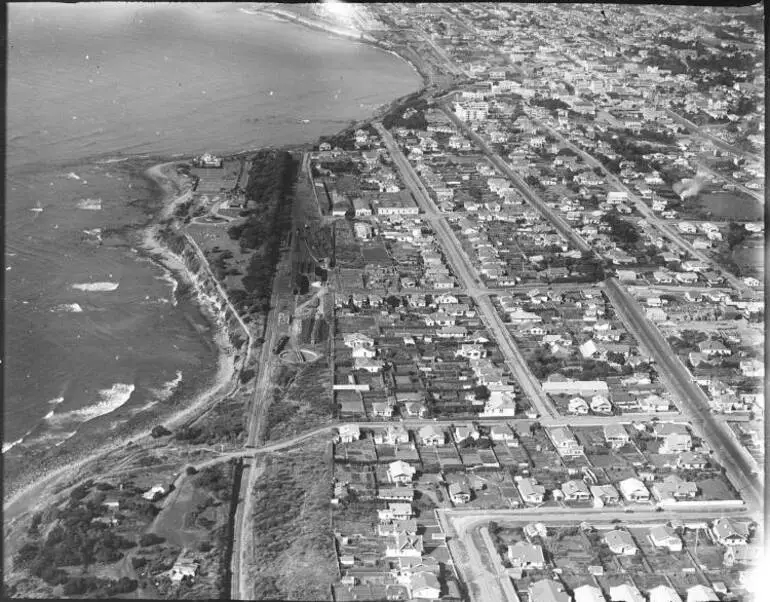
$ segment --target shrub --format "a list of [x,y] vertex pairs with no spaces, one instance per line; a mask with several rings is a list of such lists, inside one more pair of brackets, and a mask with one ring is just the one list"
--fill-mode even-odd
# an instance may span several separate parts
[[167,430],[163,425],[157,425],[152,429],[151,434],[152,437],[155,438],[163,437],[171,434],[171,431]]
[[189,477],[198,473],[198,470],[193,466],[188,466],[186,469],[186,473]]
[[140,547],[146,547],[165,542],[165,538],[156,534],[152,533],[145,533],[140,536],[139,543]]

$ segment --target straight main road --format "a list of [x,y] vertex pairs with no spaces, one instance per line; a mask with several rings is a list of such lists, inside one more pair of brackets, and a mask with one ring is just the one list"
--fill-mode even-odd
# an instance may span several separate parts
[[626,192],[641,215],[683,251],[693,257],[707,264],[722,276],[737,290],[750,296],[754,296],[753,291],[741,280],[723,268],[704,253],[696,249],[672,227],[656,215],[648,205],[613,174],[607,170],[601,162],[581,148],[570,141],[557,130],[548,124],[529,115],[531,119],[546,130],[572,150],[578,153],[589,166],[599,168],[605,176],[608,182],[614,185],[618,190]]
[[455,274],[462,282],[468,295],[473,298],[483,322],[495,338],[506,359],[507,364],[528,397],[542,416],[556,417],[556,412],[541,387],[539,382],[530,371],[513,338],[489,298],[488,293],[443,215],[439,212],[418,176],[389,132],[379,122],[373,125],[382,137],[394,162],[418,204],[425,214],[425,219],[430,223]]
[[534,193],[521,177],[512,170],[503,159],[490,148],[485,141],[464,122],[458,118],[452,110],[445,105],[441,105],[442,109],[459,130],[469,137],[489,159],[496,168],[513,182],[522,194],[527,202],[535,208],[566,240],[571,242],[577,249],[583,252],[594,253],[592,247],[580,236],[550,207]]
[[737,156],[750,160],[761,161],[762,159],[759,155],[739,149],[714,136],[673,110],[666,108],[665,111],[668,116],[681,125],[703,138],[707,139],[723,150],[730,152]]
[[691,374],[672,350],[656,327],[647,320],[638,304],[615,279],[607,279],[606,290],[619,314],[629,330],[656,360],[657,364],[672,390],[677,396],[679,408],[701,434],[723,466],[743,498],[751,508],[761,512],[763,500],[763,487],[752,463],[748,459],[746,453],[731,434],[727,432],[727,427],[711,413],[707,396],[695,382]]

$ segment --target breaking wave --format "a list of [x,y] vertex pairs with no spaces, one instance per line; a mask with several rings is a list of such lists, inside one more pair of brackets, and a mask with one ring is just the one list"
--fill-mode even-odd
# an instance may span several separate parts
[[85,210],[102,210],[102,199],[97,199],[87,198],[83,199],[77,203],[77,208]]
[[63,396],[59,396],[48,401],[47,403],[51,405],[57,405],[64,402],[64,398]]
[[72,288],[83,291],[88,292],[107,292],[116,290],[119,286],[119,283],[109,282],[96,282],[94,283],[89,283],[73,284]]
[[79,313],[83,313],[83,308],[77,303],[72,303],[70,304],[64,304],[58,305],[51,309],[52,312]]
[[23,437],[13,442],[7,443],[4,442],[2,446],[2,454],[4,454],[10,450],[17,445],[23,442],[24,438]]
[[49,412],[44,418],[50,422],[57,423],[73,421],[82,422],[86,422],[116,410],[126,403],[130,398],[136,386],[132,384],[116,383],[111,388],[100,390],[99,393],[101,400],[96,404],[58,414],[54,411]]

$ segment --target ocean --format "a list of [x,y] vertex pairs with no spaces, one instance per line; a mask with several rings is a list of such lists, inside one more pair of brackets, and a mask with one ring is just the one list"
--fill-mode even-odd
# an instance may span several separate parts
[[6,329],[3,451],[6,468],[21,465],[59,445],[75,446],[83,425],[99,419],[107,430],[150,408],[190,393],[216,370],[216,352],[209,323],[192,302],[174,294],[175,282],[167,272],[137,252],[137,229],[159,209],[159,190],[141,175],[145,168],[164,159],[210,151],[220,154],[258,148],[308,143],[371,114],[376,107],[420,88],[420,77],[403,61],[378,49],[264,16],[244,13],[238,5],[172,4],[13,4],[8,7],[8,79],[6,169]]

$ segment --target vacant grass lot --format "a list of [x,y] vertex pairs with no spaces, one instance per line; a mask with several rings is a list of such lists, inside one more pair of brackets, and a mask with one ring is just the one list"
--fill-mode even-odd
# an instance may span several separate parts
[[330,585],[339,578],[332,532],[330,506],[332,474],[331,444],[322,439],[315,439],[304,445],[302,449],[276,457],[269,457],[264,460],[263,470],[251,494],[255,496],[253,520],[254,538],[255,543],[249,570],[250,581],[254,584],[253,599],[330,600]]

